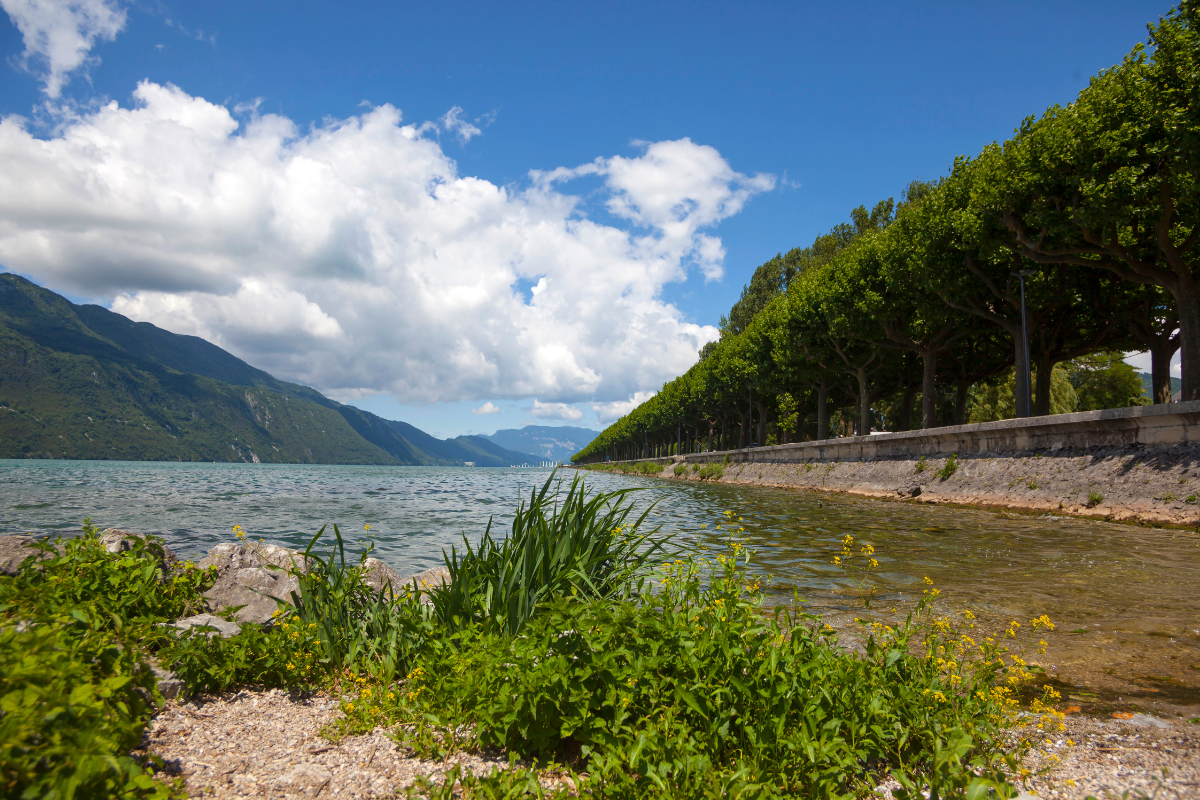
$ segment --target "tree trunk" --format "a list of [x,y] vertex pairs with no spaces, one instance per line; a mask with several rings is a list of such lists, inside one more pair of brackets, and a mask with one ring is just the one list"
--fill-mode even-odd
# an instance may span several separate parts
[[937,413],[936,406],[937,394],[936,379],[937,351],[931,349],[918,351],[923,363],[922,390],[922,429],[928,429],[937,427]]
[[816,393],[817,403],[817,429],[816,440],[824,440],[829,438],[829,427],[828,404],[829,387],[826,382],[822,381],[817,385]]
[[960,378],[957,382],[957,388],[954,424],[959,425],[966,424],[967,418],[967,404],[969,396],[970,381]]
[[1053,368],[1057,362],[1047,356],[1038,358],[1038,370],[1036,374],[1034,387],[1035,392],[1033,416],[1048,416],[1051,412],[1051,391]]
[[1152,402],[1156,404],[1171,403],[1170,361],[1178,347],[1173,344],[1151,348]]
[[867,371],[865,367],[858,367],[854,371],[859,386],[858,409],[858,435],[868,435],[870,431],[871,413]]
[[899,412],[898,431],[906,431],[911,430],[912,414],[915,399],[916,389],[908,388],[903,393]]
[[1200,292],[1194,280],[1180,280],[1180,289],[1172,292],[1175,299],[1179,316],[1181,360],[1181,401],[1200,400]]

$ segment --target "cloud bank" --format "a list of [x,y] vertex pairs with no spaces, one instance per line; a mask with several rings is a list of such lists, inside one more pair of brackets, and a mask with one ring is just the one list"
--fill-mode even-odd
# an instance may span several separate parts
[[[112,310],[181,333],[199,335],[270,372],[345,397],[390,393],[403,403],[538,397],[548,418],[556,403],[623,401],[684,371],[717,330],[691,323],[660,297],[663,286],[698,271],[710,279],[720,275],[723,247],[707,230],[774,185],[773,176],[739,174],[712,148],[686,139],[638,144],[639,156],[601,158],[581,167],[534,172],[525,186],[502,186],[461,174],[425,125],[404,124],[400,111],[389,104],[303,130],[286,118],[248,110],[245,117],[176,88],[144,81],[129,108],[113,102],[64,122],[51,138],[37,138],[17,116],[0,120],[0,264],[50,286],[83,295],[113,297]],[[584,200],[565,189],[581,175],[601,178],[600,198],[617,224],[590,220]],[[442,122],[463,140],[478,134],[455,107]]]
[[21,67],[30,72],[40,72],[45,94],[51,98],[58,98],[71,72],[97,63],[99,59],[87,57],[97,40],[112,41],[125,26],[126,14],[120,6],[107,0],[0,0],[0,4],[21,33],[25,49],[19,61]]

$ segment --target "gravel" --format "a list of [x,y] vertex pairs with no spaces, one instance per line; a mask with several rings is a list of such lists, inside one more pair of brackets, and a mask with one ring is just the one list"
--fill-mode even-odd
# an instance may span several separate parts
[[169,704],[154,718],[146,748],[164,760],[169,775],[184,777],[190,797],[221,798],[259,797],[282,798],[366,798],[390,796],[424,776],[436,778],[457,764],[476,775],[507,765],[507,759],[497,755],[457,754],[445,762],[409,757],[379,728],[368,735],[344,737],[336,745],[321,736],[322,728],[340,715],[337,700],[325,694],[301,699],[279,690],[245,691],[221,697],[198,698],[184,704]]
[[[503,754],[458,753],[445,762],[418,759],[399,749],[382,728],[362,736],[343,737],[336,745],[321,736],[322,729],[340,715],[337,699],[325,694],[300,698],[281,691],[242,691],[231,695],[195,699],[185,704],[170,703],[153,721],[146,748],[164,759],[170,774],[184,776],[191,797],[222,798],[257,797],[284,798],[368,798],[394,796],[422,776],[437,780],[456,764],[476,775],[508,766]],[[1189,800],[1200,797],[1200,726],[1138,713],[1125,720],[1068,715],[1063,730],[1048,735],[1034,728],[1016,732],[1040,743],[1025,766],[1038,775],[1025,784],[1025,792],[1053,800],[1152,798],[1159,800]],[[551,778],[542,784],[551,789],[558,780]],[[887,797],[889,785],[883,785],[879,792]],[[567,778],[558,787],[572,788]]]
[[1127,719],[1100,718],[1069,715],[1064,722],[1064,730],[1048,734],[1035,730],[1023,732],[1039,745],[1025,765],[1035,772],[1044,768],[1048,771],[1029,782],[1026,791],[1055,800],[1084,800],[1089,796],[1104,800],[1120,798],[1155,798],[1159,800],[1187,800],[1200,797],[1200,725],[1138,713]]

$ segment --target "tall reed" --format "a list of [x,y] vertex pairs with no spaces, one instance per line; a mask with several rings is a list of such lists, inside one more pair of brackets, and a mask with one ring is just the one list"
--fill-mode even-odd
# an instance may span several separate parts
[[581,477],[575,476],[564,496],[553,472],[540,489],[532,490],[528,502],[520,501],[509,537],[498,542],[492,535],[491,519],[476,550],[464,535],[462,553],[455,546],[443,556],[450,575],[450,584],[436,587],[429,593],[435,616],[441,624],[456,629],[477,623],[503,634],[514,634],[533,616],[538,607],[554,597],[603,598],[631,591],[637,573],[664,558],[664,541],[656,536],[658,528],[643,532],[642,526],[653,505],[630,523],[634,509],[628,497],[634,488],[588,495]]

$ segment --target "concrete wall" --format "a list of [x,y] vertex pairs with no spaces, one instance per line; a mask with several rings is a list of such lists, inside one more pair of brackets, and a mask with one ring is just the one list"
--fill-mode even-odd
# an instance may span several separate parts
[[[1200,442],[1200,401],[1184,402],[944,427],[926,430],[889,433],[762,447],[683,455],[682,461],[703,462],[728,459],[731,463],[754,462],[857,461],[883,459],[903,459],[942,455],[1014,455],[1135,446],[1157,447]],[[645,459],[668,464],[679,459],[675,458]]]

